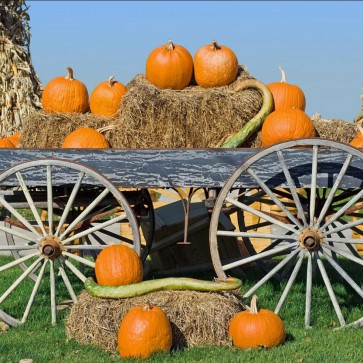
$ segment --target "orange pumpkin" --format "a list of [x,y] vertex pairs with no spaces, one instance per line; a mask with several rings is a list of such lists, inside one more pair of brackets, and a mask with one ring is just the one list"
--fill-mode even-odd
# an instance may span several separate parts
[[108,286],[113,286],[126,285],[142,281],[143,277],[143,268],[140,257],[138,255],[131,247],[119,244],[117,245],[111,245],[103,249],[97,257],[95,264],[95,273],[98,284]]
[[167,44],[156,48],[149,54],[146,63],[146,79],[161,89],[166,89],[181,90],[190,84],[193,73],[193,60],[191,55],[187,49],[180,45],[173,44],[173,43],[170,39]]
[[228,333],[234,346],[245,349],[250,348],[256,348],[262,346],[268,348],[282,344],[285,341],[286,333],[284,324],[280,317],[272,311],[265,309],[257,309],[257,296],[254,295],[251,301],[251,305],[249,310],[242,311],[236,314],[230,321]]
[[351,145],[357,148],[363,148],[363,129],[362,124],[363,120],[362,120],[358,122],[357,125],[358,130],[356,136],[352,141],[351,139],[350,145]]
[[130,309],[122,320],[120,326],[118,334],[118,347],[119,353],[122,358],[149,358],[153,353],[161,351],[166,352],[170,351],[172,343],[172,332],[170,323],[168,318],[164,311],[158,307],[147,304],[144,306],[136,306]]
[[194,76],[198,85],[205,88],[225,86],[235,81],[238,73],[238,60],[234,52],[226,46],[218,45],[214,39],[212,43],[202,47],[194,54]]
[[88,111],[89,105],[89,100],[87,88],[82,82],[73,78],[73,71],[71,67],[67,67],[68,73],[66,77],[60,76],[53,79],[45,86],[42,96],[42,104],[44,112],[49,113],[84,113]]
[[66,136],[61,147],[65,149],[72,148],[89,148],[106,149],[111,147],[105,136],[98,131],[94,129],[86,127],[82,127],[75,130]]
[[295,139],[312,137],[316,137],[316,131],[313,123],[307,114],[301,110],[294,108],[288,109],[281,109],[270,113],[266,118],[262,126],[261,137],[262,145],[266,147],[276,143]]
[[282,74],[282,78],[280,82],[274,82],[267,85],[273,95],[275,107],[275,111],[276,110],[291,108],[297,108],[305,112],[306,103],[305,96],[302,90],[299,86],[292,84],[286,83],[286,76],[285,72],[283,68],[279,67]]
[[6,138],[1,138],[0,141],[0,148],[15,148],[14,144],[13,143],[8,137],[4,137]]
[[17,132],[15,133],[10,136],[6,137],[6,139],[11,141],[13,143],[14,147],[17,147],[19,143],[20,137],[21,136],[20,132]]
[[91,94],[90,99],[90,109],[93,114],[99,115],[112,118],[116,116],[119,109],[122,97],[126,92],[127,88],[121,83],[117,81],[114,81],[114,76],[110,76],[108,80],[100,83],[94,89]]

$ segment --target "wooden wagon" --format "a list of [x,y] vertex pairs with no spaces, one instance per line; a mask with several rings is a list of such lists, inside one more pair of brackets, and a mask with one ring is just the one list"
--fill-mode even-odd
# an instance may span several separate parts
[[[176,243],[180,238],[165,238],[154,245],[155,215],[149,189],[154,188],[169,189],[188,188],[190,197],[197,188],[205,192],[204,202],[209,214],[196,224],[209,227],[209,240],[202,241],[210,252],[210,260],[217,276],[221,278],[254,263],[264,271],[264,277],[242,295],[247,300],[269,279],[286,280],[276,292],[281,296],[274,312],[280,311],[299,272],[305,274],[305,326],[311,326],[312,284],[318,274],[322,277],[340,324],[346,326],[342,305],[349,304],[352,294],[363,302],[362,278],[357,282],[345,268],[346,264],[362,268],[363,262],[360,250],[363,218],[360,212],[363,207],[363,152],[348,145],[324,139],[314,138],[290,141],[262,149],[160,149],[57,150],[1,149],[0,201],[2,212],[0,251],[9,255],[0,266],[0,274],[5,274],[12,268],[21,268],[19,275],[9,286],[0,286],[0,318],[12,325],[18,325],[26,321],[42,280],[49,281],[52,323],[56,323],[56,294],[62,282],[74,303],[78,300],[73,285],[74,275],[83,283],[93,267],[99,251],[111,243],[126,243],[136,250],[144,262],[148,255]],[[22,294],[21,284],[30,278],[34,283],[31,295],[20,298],[27,301],[25,308],[20,310],[6,303],[12,293]],[[331,284],[333,279],[340,279],[346,284],[347,290],[336,292]],[[122,233],[124,224],[129,227],[127,236]]]

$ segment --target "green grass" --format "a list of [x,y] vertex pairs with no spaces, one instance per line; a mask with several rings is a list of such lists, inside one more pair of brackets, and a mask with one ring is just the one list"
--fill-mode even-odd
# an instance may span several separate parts
[[[339,362],[359,363],[363,362],[363,328],[349,328],[341,330],[334,330],[338,325],[337,319],[322,281],[318,278],[313,288],[312,329],[304,328],[304,310],[305,292],[304,273],[298,279],[280,315],[286,325],[287,337],[286,343],[273,349],[241,350],[236,348],[212,346],[193,348],[177,351],[173,351],[169,354],[157,354],[147,361],[152,362],[266,362]],[[58,323],[55,327],[50,324],[48,289],[48,282],[44,280],[26,325],[16,328],[11,328],[5,333],[0,333],[0,363],[18,363],[20,359],[32,358],[35,363],[79,363],[88,362],[95,363],[122,362],[117,353],[111,354],[93,346],[80,345],[73,339],[67,340],[64,323],[69,310],[58,311]],[[348,322],[356,320],[363,315],[361,299],[353,294],[339,280],[333,285]],[[271,281],[258,290],[259,302],[260,307],[273,309],[278,299],[280,288],[279,283]],[[20,305],[26,304],[32,284],[30,283],[23,286],[6,300],[2,306],[5,311],[16,311]],[[244,292],[262,276],[260,270],[252,268],[244,272],[243,283]],[[0,291],[18,276],[17,269],[12,269],[1,275]],[[359,268],[355,269],[348,264],[344,266],[362,287],[363,277]],[[214,276],[213,272],[207,272],[193,277],[210,279]],[[59,291],[60,299],[68,298],[65,289]],[[329,270],[329,276],[335,279],[333,272]],[[81,290],[83,284],[78,284],[76,289]],[[8,258],[0,257],[1,264]]]

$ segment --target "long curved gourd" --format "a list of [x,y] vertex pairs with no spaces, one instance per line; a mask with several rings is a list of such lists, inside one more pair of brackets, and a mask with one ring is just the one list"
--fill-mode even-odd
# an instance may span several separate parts
[[87,292],[96,297],[117,299],[118,298],[128,298],[143,295],[154,291],[169,290],[184,290],[207,291],[217,291],[234,290],[240,288],[242,284],[241,280],[236,278],[230,277],[222,280],[210,281],[199,280],[194,278],[174,277],[164,278],[144,281],[137,283],[127,285],[113,286],[105,286],[97,284],[91,276],[85,280],[85,288]]
[[261,108],[257,114],[250,120],[235,134],[224,143],[221,147],[224,148],[233,148],[238,147],[242,144],[258,130],[259,130],[263,123],[266,117],[273,111],[274,105],[273,95],[266,85],[261,82],[257,80],[252,79],[248,79],[239,83],[234,90],[234,92],[240,91],[249,88],[255,89],[261,94],[262,98],[262,104]]

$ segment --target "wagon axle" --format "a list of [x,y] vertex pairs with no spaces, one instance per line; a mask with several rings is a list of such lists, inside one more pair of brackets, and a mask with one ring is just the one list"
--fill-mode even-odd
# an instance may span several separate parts
[[299,242],[301,247],[309,251],[316,251],[319,249],[323,242],[323,237],[321,233],[318,229],[312,227],[308,227],[301,232],[299,238]]
[[57,237],[49,235],[44,238],[39,245],[39,249],[42,255],[45,258],[49,259],[54,260],[58,258],[62,255],[62,251],[64,250],[63,244],[61,242]]

